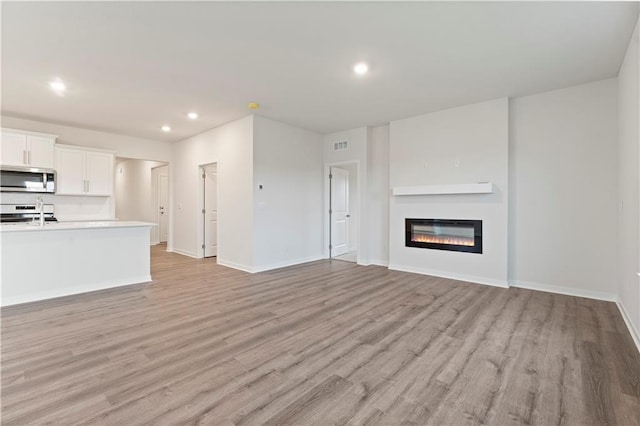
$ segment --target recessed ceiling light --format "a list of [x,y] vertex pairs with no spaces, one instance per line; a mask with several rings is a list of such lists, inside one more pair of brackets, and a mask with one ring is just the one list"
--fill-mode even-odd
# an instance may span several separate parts
[[259,103],[255,102],[249,102],[248,104],[248,108],[254,110],[256,110],[260,108],[260,107]]
[[63,96],[66,90],[66,86],[63,81],[59,80],[61,79],[58,79],[54,80],[49,83],[50,87],[57,95],[62,96]]
[[191,112],[189,113],[188,114],[188,118],[194,120],[198,118],[198,114],[195,112]]
[[171,127],[167,125],[163,125],[161,128],[161,130],[165,132],[169,132],[171,131]]
[[363,75],[367,73],[369,69],[369,68],[368,64],[364,62],[360,62],[360,63],[355,64],[353,68],[354,72],[358,75]]

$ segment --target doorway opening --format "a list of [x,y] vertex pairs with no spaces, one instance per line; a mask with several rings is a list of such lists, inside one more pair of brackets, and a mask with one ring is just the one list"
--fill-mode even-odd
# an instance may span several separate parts
[[153,223],[158,225],[150,228],[150,244],[155,245],[167,242],[169,237],[169,165],[165,162],[135,159],[122,157],[116,157],[115,164],[115,196],[114,217],[123,221],[137,221]]
[[328,184],[328,226],[329,258],[357,263],[360,221],[360,195],[358,177],[359,166],[357,162],[344,162],[342,163],[334,163],[327,165],[329,179]]
[[200,167],[200,171],[202,180],[202,224],[202,257],[217,257],[218,253],[218,167],[217,163],[211,163]]

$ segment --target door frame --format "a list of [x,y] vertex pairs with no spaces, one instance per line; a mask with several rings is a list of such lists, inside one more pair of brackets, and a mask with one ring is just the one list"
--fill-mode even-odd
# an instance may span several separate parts
[[[331,240],[330,228],[331,218],[329,213],[331,205],[330,193],[331,189],[329,176],[331,167],[336,167],[355,164],[356,168],[356,189],[359,201],[359,210],[362,216],[362,201],[360,171],[360,160],[344,160],[346,161],[326,162],[324,165],[324,169],[323,182],[324,190],[323,223],[323,259],[331,259],[329,247]],[[360,234],[361,229],[359,225],[356,233],[357,235],[358,245],[357,263],[361,263]],[[360,225],[363,221],[358,221]]]
[[[215,164],[217,167],[217,171],[218,179],[216,179],[216,193],[218,197],[218,214],[216,223],[217,225],[217,235],[219,236],[220,225],[219,202],[219,196],[220,182],[219,178],[221,169],[220,164],[217,160],[208,163],[202,164],[197,167],[198,179],[198,208],[196,212],[196,225],[198,246],[197,247],[197,258],[204,258],[205,250],[204,251],[205,237],[204,215],[202,212],[205,208],[205,181],[202,177],[203,172],[205,167],[210,166]],[[218,256],[215,257],[216,261],[219,257],[220,247],[220,241],[218,237]]]

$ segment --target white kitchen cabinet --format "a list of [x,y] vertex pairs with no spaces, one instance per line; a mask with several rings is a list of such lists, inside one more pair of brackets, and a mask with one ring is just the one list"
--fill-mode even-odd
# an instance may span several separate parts
[[56,135],[45,134],[11,129],[2,129],[0,144],[0,163],[4,166],[20,166],[51,169],[54,167],[54,150]]
[[57,145],[55,166],[57,174],[57,186],[56,195],[113,196],[114,162],[114,153],[64,145]]
[[58,146],[55,151],[56,155],[55,167],[57,172],[56,177],[56,195],[85,195],[85,152],[78,149],[71,149],[63,148]]
[[86,167],[87,195],[113,195],[114,164],[114,155],[109,153],[93,152],[86,152]]

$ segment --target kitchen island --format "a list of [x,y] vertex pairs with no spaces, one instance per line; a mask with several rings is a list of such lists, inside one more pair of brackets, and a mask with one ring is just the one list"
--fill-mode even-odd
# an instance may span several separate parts
[[131,284],[151,281],[150,270],[150,228],[156,224],[142,222],[106,221],[70,222],[48,223],[42,227],[35,224],[1,224],[0,229],[1,305],[5,306]]

